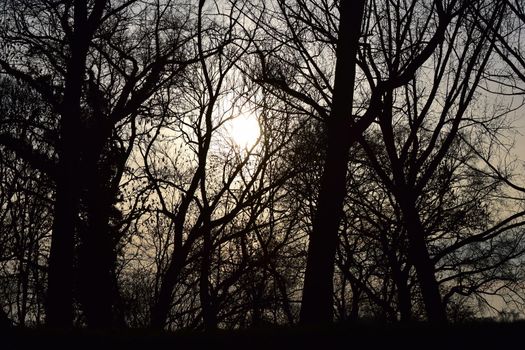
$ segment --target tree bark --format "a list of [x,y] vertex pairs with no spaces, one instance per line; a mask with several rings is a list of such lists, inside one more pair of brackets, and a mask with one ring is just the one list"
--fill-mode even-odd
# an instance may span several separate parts
[[348,316],[348,320],[352,322],[357,322],[359,319],[360,299],[361,291],[357,285],[351,281],[350,280],[350,285],[352,293],[352,297],[351,306],[350,312]]
[[[80,129],[80,116],[81,112],[80,103],[87,51],[82,30],[78,30],[74,33],[76,38],[71,45],[71,58],[68,66],[63,103],[61,107],[61,117],[60,140],[58,147],[59,160],[57,172],[53,228],[48,270],[48,286],[46,306],[46,321],[48,326],[66,328],[71,327],[73,319],[73,269],[75,234],[76,223],[78,216],[80,199],[79,172],[79,152],[78,137]],[[82,17],[81,10],[75,7],[75,17]]]
[[179,277],[180,273],[184,267],[188,253],[186,246],[179,249],[175,249],[172,255],[167,269],[162,276],[159,293],[153,305],[151,313],[150,328],[159,330],[164,328],[166,324],[171,307],[172,297],[173,290]]
[[382,242],[383,249],[386,253],[386,254],[391,272],[392,279],[396,287],[396,291],[398,303],[398,308],[400,316],[400,321],[407,322],[412,319],[412,308],[410,290],[408,284],[408,274],[403,270],[400,262],[396,255],[396,251],[390,247],[386,237],[383,237]]
[[[87,231],[82,237],[79,255],[79,285],[82,305],[90,328],[109,328],[112,323],[112,306],[113,286],[112,275],[116,264],[113,252],[114,246],[110,230],[109,223],[111,200],[102,185],[102,178],[92,173],[93,177],[86,188],[87,220]],[[93,288],[94,284],[98,287]]]
[[439,289],[439,285],[435,277],[435,269],[433,263],[430,258],[426,244],[424,234],[425,231],[421,222],[414,202],[410,200],[408,192],[400,195],[399,200],[407,228],[409,244],[409,256],[411,263],[415,266],[416,273],[420,286],[428,321],[432,323],[445,323],[447,320],[445,307],[442,300]]
[[397,296],[399,308],[400,316],[400,322],[408,322],[412,320],[412,314],[411,297],[409,288],[407,284],[407,279],[400,276],[395,277],[395,282],[397,289]]
[[332,322],[333,316],[333,280],[335,256],[338,237],[338,230],[343,211],[343,202],[346,191],[346,179],[349,148],[352,142],[350,133],[351,127],[356,58],[357,51],[365,0],[351,1],[341,1],[340,14],[339,35],[337,44],[335,81],[331,113],[327,125],[327,146],[323,173],[321,179],[317,208],[309,241],[307,261],[300,316],[300,324],[319,324]]
[[13,325],[13,324],[6,313],[3,309],[4,308],[0,308],[0,330],[6,331],[14,326]]
[[[90,116],[94,127],[85,129],[84,146],[82,150],[82,181],[87,219],[86,230],[80,235],[81,239],[78,260],[79,275],[78,280],[80,301],[86,316],[88,327],[102,329],[114,326],[113,308],[116,294],[115,286],[116,252],[116,240],[110,226],[110,219],[115,198],[117,194],[111,185],[115,180],[112,176],[111,167],[118,166],[106,148],[113,126],[112,124],[102,122],[106,116],[94,114]],[[93,288],[94,284],[98,288]]]
[[211,266],[212,242],[210,223],[210,214],[208,206],[206,205],[204,216],[205,217],[203,225],[203,239],[202,256],[199,280],[199,294],[201,306],[204,329],[208,331],[217,329],[217,317],[214,302],[211,293],[211,288],[209,279]]
[[69,46],[70,50],[67,62],[63,100],[60,107],[60,138],[57,149],[59,160],[57,171],[53,229],[48,269],[48,287],[46,305],[46,325],[53,327],[68,328],[72,326],[73,316],[73,270],[76,226],[78,218],[81,192],[80,179],[80,144],[79,140],[81,129],[81,98],[85,76],[87,56],[91,41],[106,4],[106,0],[97,0],[91,9],[92,13],[88,14],[88,5],[86,1],[76,0],[74,4],[73,24],[71,26],[72,31]]

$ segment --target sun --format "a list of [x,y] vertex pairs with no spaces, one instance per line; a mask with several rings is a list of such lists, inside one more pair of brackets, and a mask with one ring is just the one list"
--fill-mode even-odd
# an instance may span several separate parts
[[260,135],[260,127],[256,117],[253,115],[240,115],[229,122],[228,129],[227,127],[229,136],[233,142],[236,146],[242,149],[248,149],[254,146],[257,142]]

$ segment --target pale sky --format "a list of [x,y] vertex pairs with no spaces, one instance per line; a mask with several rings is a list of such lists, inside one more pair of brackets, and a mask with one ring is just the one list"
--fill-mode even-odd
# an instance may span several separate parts
[[[516,126],[520,134],[516,135],[516,142],[514,152],[518,158],[523,161],[525,167],[525,108],[522,108],[516,113],[519,117]],[[521,175],[525,175],[525,168],[523,174]]]

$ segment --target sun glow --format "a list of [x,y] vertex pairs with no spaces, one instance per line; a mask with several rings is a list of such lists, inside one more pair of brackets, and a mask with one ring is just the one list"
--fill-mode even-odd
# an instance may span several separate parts
[[231,139],[236,146],[244,149],[248,149],[254,146],[258,139],[260,135],[260,127],[258,121],[254,115],[241,115],[231,120],[228,126],[228,133]]

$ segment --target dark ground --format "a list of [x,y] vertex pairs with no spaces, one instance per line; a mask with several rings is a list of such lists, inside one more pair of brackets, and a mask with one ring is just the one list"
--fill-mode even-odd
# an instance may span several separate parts
[[234,331],[219,331],[211,333],[193,332],[157,333],[145,330],[99,331],[75,330],[71,331],[29,330],[12,329],[1,335],[0,349],[91,349],[95,350],[110,349],[141,349],[145,350],[164,349],[246,349],[250,350],[261,349],[269,350],[286,349],[394,349],[525,349],[525,322],[504,323],[484,322],[477,322],[443,326],[432,326],[424,323],[387,325],[369,324],[336,325],[329,327],[305,328],[271,328]]

